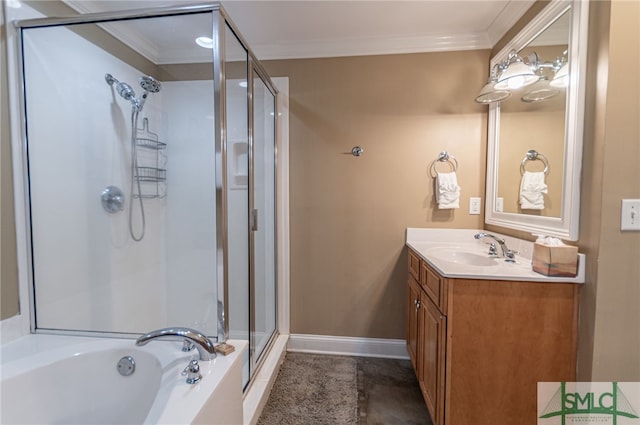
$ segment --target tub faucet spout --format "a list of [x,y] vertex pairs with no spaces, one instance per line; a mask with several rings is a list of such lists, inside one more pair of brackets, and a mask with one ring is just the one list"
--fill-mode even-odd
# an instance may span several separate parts
[[154,340],[164,340],[187,341],[192,342],[198,351],[200,360],[205,361],[210,361],[216,357],[215,347],[209,338],[200,332],[193,329],[178,327],[174,328],[165,328],[153,331],[139,337],[136,341],[136,346],[143,346]]

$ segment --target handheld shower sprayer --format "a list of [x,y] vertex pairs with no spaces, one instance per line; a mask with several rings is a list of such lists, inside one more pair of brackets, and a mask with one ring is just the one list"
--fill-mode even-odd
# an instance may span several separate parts
[[160,91],[161,87],[161,83],[153,77],[149,76],[143,76],[139,78],[139,83],[141,87],[145,92],[150,93],[156,93]]
[[156,93],[160,91],[161,87],[161,83],[157,80],[150,76],[143,76],[139,78],[139,83],[144,92],[139,101],[139,106],[140,110],[141,110],[146,100],[149,93]]
[[[139,175],[140,169],[138,162],[137,142],[138,122],[138,118],[149,94],[159,92],[161,88],[161,82],[150,76],[143,76],[139,78],[139,83],[144,92],[140,98],[136,98],[134,90],[129,84],[119,81],[110,74],[108,72],[105,76],[105,80],[108,85],[113,87],[115,83],[115,91],[123,98],[132,103],[131,116],[131,180],[130,199],[138,198],[141,227],[140,234],[135,234],[133,222],[133,202],[129,200],[129,232],[134,241],[140,241],[144,238],[146,223],[141,186],[141,179]],[[137,193],[134,191],[137,186]]]

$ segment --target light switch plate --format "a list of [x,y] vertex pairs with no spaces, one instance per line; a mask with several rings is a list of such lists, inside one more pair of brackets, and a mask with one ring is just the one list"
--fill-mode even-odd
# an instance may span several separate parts
[[504,210],[504,198],[500,197],[497,197],[495,206],[496,212],[503,212]]
[[481,212],[481,198],[479,197],[470,197],[469,208],[469,214],[474,215],[479,215]]
[[621,216],[621,231],[640,231],[640,199],[622,199]]

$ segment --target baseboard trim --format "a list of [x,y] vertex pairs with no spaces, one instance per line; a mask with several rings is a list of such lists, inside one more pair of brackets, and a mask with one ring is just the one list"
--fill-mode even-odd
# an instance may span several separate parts
[[296,352],[305,352],[323,354],[345,355],[356,356],[386,358],[409,359],[405,340],[368,338],[334,336],[303,334],[291,334],[289,339],[287,351]]

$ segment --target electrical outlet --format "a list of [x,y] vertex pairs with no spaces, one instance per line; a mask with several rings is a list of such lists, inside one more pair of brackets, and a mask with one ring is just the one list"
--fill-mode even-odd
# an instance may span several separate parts
[[504,210],[504,198],[500,197],[497,197],[495,206],[496,212],[503,212]]
[[469,207],[469,214],[474,215],[479,215],[481,212],[481,199],[483,198],[477,197],[472,197],[470,198]]
[[622,199],[621,216],[621,231],[640,231],[640,199]]

